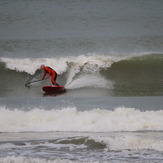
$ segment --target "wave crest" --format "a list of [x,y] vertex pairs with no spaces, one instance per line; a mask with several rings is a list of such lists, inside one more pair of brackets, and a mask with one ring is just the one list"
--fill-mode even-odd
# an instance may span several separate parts
[[40,64],[44,64],[53,68],[59,73],[57,74],[61,74],[65,72],[66,72],[68,67],[73,68],[74,72],[74,73],[78,73],[81,69],[81,67],[84,72],[91,72],[95,71],[96,72],[100,70],[102,68],[107,68],[111,66],[113,62],[118,61],[120,59],[109,56],[97,55],[93,54],[95,55],[83,55],[76,57],[73,56],[56,58],[3,58],[5,57],[0,58],[0,61],[5,63],[7,68],[13,70],[15,70],[21,72],[26,72],[32,75],[33,75],[38,68],[40,68]]

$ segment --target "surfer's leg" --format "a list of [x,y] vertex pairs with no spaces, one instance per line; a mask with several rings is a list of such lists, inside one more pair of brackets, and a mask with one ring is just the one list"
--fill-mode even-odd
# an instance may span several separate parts
[[57,73],[53,73],[51,79],[52,84],[56,86],[60,86],[56,83]]

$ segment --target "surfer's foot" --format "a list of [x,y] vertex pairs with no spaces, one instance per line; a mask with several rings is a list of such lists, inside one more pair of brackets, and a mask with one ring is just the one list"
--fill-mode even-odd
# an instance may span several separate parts
[[52,85],[52,87],[58,87],[60,85]]

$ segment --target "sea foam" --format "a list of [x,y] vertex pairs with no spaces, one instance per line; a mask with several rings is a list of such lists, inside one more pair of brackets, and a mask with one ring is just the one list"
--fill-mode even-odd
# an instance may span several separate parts
[[39,69],[41,64],[43,64],[47,66],[49,66],[56,70],[58,74],[61,74],[67,71],[68,68],[73,69],[70,74],[71,78],[73,78],[74,74],[77,74],[81,69],[81,67],[83,71],[87,73],[98,72],[101,68],[105,68],[109,67],[115,62],[121,60],[121,58],[117,58],[112,56],[109,56],[92,54],[90,55],[81,55],[77,57],[71,56],[66,57],[46,58],[3,58],[5,57],[0,58],[0,61],[5,63],[7,68],[13,70],[15,70],[19,72],[26,72],[32,75],[34,74],[37,69]]
[[146,131],[150,130],[157,131],[163,131],[163,121],[162,117],[163,115],[163,111],[148,111],[142,112],[142,111],[131,108],[118,107],[114,111],[99,109],[94,109],[87,111],[78,111],[76,108],[72,107],[67,108],[59,109],[46,110],[37,108],[33,108],[29,111],[25,111],[14,109],[16,110],[10,110],[3,106],[1,106],[0,111],[0,132],[26,132],[31,131],[38,132],[61,131],[70,131],[93,132],[101,132],[124,131]]
[[39,158],[31,158],[23,156],[15,157],[17,156],[6,156],[8,157],[0,158],[0,163],[10,163],[8,162],[17,163],[47,163],[45,162],[52,163],[75,163],[73,162],[78,163],[82,163],[79,161],[75,161],[77,160],[73,161],[64,159],[60,159],[50,160]]

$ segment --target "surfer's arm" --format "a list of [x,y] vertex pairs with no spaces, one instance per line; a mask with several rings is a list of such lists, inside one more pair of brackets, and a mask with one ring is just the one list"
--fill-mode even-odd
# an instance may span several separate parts
[[47,73],[46,72],[45,70],[43,77],[42,76],[42,81],[45,77]]

